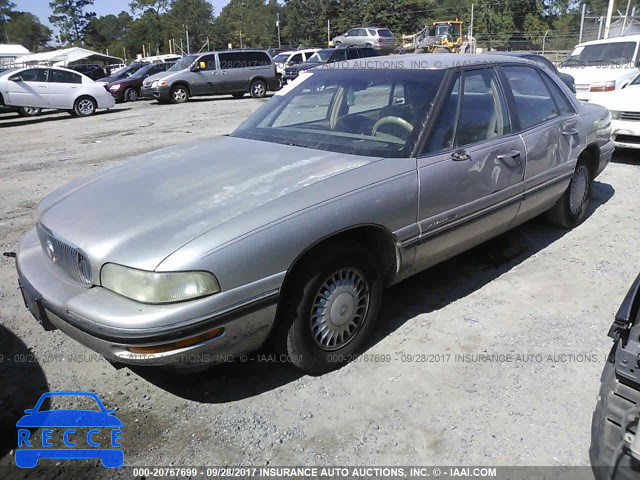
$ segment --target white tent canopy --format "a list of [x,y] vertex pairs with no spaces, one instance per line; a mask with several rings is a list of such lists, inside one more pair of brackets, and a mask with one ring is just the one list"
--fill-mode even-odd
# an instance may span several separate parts
[[55,66],[65,66],[77,64],[94,63],[94,62],[106,65],[111,64],[120,64],[124,63],[122,58],[107,55],[79,47],[73,47],[64,49],[22,56],[15,60],[16,64],[34,65],[39,64],[43,64]]
[[0,44],[0,67],[7,66],[12,66],[16,58],[24,56],[30,54],[29,50],[21,45],[13,44]]

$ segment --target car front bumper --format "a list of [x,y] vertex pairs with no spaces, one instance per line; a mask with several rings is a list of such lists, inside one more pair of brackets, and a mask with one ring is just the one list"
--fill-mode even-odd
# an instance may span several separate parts
[[618,120],[612,120],[612,138],[615,146],[619,148],[640,149],[640,121]]
[[170,86],[164,86],[158,87],[143,88],[140,94],[146,98],[148,96],[157,100],[167,102],[170,98]]
[[[68,281],[43,254],[36,232],[34,228],[21,239],[16,259],[19,283],[27,307],[46,330],[59,329],[78,342],[106,357],[109,361],[130,365],[167,366],[178,369],[197,369],[208,365],[228,362],[239,355],[256,350],[265,342],[274,322],[279,289],[273,287],[282,283],[285,273],[241,287],[244,291],[240,297],[233,290],[193,301],[161,305],[142,304],[116,294],[100,286],[85,288]],[[221,333],[193,344],[193,340],[220,328],[224,329]],[[149,353],[139,351],[150,347],[157,351]],[[217,301],[219,296],[230,296],[227,300]],[[251,290],[255,294],[246,297]],[[136,327],[143,324],[147,327]]]

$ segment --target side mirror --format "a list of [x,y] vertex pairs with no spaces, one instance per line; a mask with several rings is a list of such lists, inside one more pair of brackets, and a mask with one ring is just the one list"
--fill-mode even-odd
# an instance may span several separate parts
[[20,75],[16,75],[9,78],[10,81],[18,82],[22,82],[23,80],[23,79]]
[[190,69],[191,72],[196,72],[200,71],[200,68],[198,64],[194,64]]

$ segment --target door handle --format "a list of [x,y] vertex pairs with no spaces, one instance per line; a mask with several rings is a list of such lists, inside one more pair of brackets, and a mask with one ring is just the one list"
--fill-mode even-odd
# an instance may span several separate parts
[[469,159],[470,157],[465,150],[457,150],[451,154],[451,159],[455,161],[465,161]]
[[46,90],[46,86],[42,85],[39,85],[38,88],[45,88]]
[[579,133],[580,132],[576,129],[571,129],[569,130],[564,130],[562,131],[562,135],[569,136],[575,135]]
[[513,150],[509,152],[504,154],[500,154],[495,157],[499,160],[502,160],[515,159],[521,156],[521,152],[519,151]]

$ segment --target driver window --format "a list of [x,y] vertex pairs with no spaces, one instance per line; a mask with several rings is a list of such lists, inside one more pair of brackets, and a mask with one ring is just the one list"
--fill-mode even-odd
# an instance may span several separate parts
[[35,69],[30,69],[20,72],[15,76],[20,76],[24,82],[47,82],[47,77],[48,69],[38,68],[33,68]]

